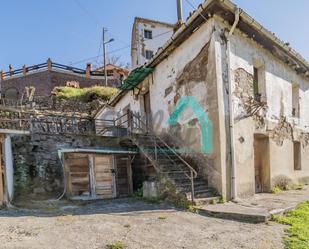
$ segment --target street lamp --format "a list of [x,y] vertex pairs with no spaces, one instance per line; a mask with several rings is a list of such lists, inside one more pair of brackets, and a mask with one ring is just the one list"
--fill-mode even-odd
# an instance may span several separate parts
[[105,81],[105,85],[106,87],[108,83],[107,79],[107,75],[106,60],[106,44],[113,42],[114,40],[113,38],[107,41],[105,41],[105,32],[108,30],[105,28],[103,28],[103,49],[104,65],[104,71]]

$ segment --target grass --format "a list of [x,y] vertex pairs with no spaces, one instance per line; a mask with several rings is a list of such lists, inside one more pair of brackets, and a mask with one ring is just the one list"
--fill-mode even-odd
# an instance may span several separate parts
[[278,222],[282,224],[288,225],[290,226],[286,230],[288,236],[284,238],[285,245],[287,249],[309,249],[309,200],[307,202],[300,204],[295,210],[291,211],[285,216],[274,216],[273,219]]
[[169,217],[165,216],[159,216],[158,219],[161,220],[165,220]]
[[270,191],[274,194],[278,194],[282,192],[281,188],[277,186],[275,187]]
[[92,100],[99,99],[106,101],[110,99],[118,92],[118,88],[109,87],[97,86],[93,86],[95,87],[84,88],[62,87],[56,87],[53,91],[57,98],[71,100],[78,100],[84,102],[91,102]]
[[116,241],[114,242],[113,242],[107,245],[106,248],[109,249],[124,249],[126,247],[124,243],[121,241]]

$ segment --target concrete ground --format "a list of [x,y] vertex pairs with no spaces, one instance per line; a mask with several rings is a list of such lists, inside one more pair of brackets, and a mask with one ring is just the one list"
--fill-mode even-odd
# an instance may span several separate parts
[[199,207],[202,213],[210,215],[217,217],[240,220],[243,221],[260,222],[264,222],[270,219],[272,215],[277,214],[282,214],[294,208],[299,204],[305,201],[309,200],[309,186],[304,186],[304,188],[300,190],[294,190],[286,191],[276,194],[262,193],[246,199],[241,199],[236,202],[230,202],[222,204],[202,206]]
[[101,201],[86,204],[63,202],[44,202],[28,203],[28,209],[18,209],[0,210],[0,249],[34,249],[38,248],[55,249],[89,249],[107,248],[107,245],[117,241],[122,241],[126,248],[133,249],[164,249],[168,248],[175,249],[204,249],[208,248],[217,249],[232,249],[236,248],[255,249],[278,249],[283,248],[282,241],[284,226],[275,223],[261,224],[254,224],[214,218],[178,210],[164,204],[152,204],[132,199],[121,199],[112,201]]

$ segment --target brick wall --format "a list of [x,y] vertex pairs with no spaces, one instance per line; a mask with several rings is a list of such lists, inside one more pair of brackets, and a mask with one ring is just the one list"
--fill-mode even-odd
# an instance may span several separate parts
[[[17,99],[19,99],[25,91],[25,87],[34,86],[36,90],[34,94],[41,96],[49,96],[54,87],[59,86],[65,86],[68,81],[78,81],[81,88],[93,86],[98,85],[105,85],[104,77],[96,78],[88,78],[85,76],[80,76],[76,74],[56,71],[50,70],[40,72],[30,73],[24,76],[18,77],[13,77],[5,79],[1,82],[1,93],[3,97],[11,98],[15,98],[14,93],[15,91],[17,94]],[[108,79],[108,86],[116,86],[120,84],[119,79]]]

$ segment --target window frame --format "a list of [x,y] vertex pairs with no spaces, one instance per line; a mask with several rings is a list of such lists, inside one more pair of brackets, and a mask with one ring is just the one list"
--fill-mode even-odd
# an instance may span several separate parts
[[144,37],[145,39],[152,40],[153,38],[153,31],[148,29],[144,29]]
[[[152,59],[154,55],[154,52],[151,50],[145,50],[145,58],[148,60]],[[152,54],[151,55],[148,59],[147,54],[148,53]]]
[[[293,118],[300,118],[300,88],[298,84],[294,83],[292,83],[292,108],[291,113]],[[296,105],[295,103],[296,101]]]
[[294,141],[293,144],[293,157],[294,171],[300,171],[302,170],[301,157],[302,153],[301,152],[301,143],[298,141]]

